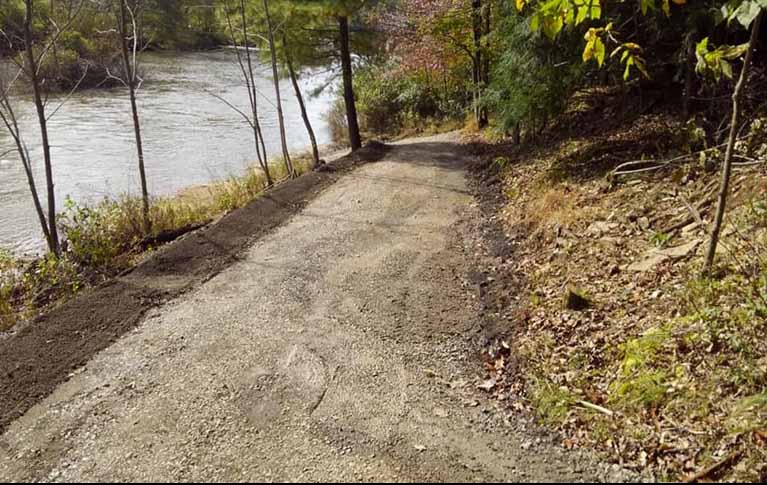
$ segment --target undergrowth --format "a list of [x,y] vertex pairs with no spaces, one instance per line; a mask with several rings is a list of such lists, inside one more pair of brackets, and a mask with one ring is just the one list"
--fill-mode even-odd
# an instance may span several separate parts
[[[523,274],[523,297],[516,308],[499,309],[513,314],[514,369],[492,375],[499,383],[497,393],[518,395],[544,424],[560,433],[564,447],[594,447],[625,467],[652,474],[656,479],[679,480],[706,471],[705,479],[760,481],[767,479],[767,306],[767,173],[758,165],[737,171],[716,269],[707,279],[700,276],[713,203],[701,208],[703,227],[695,221],[685,203],[695,204],[716,193],[719,159],[693,160],[664,171],[618,180],[610,176],[612,168],[627,160],[670,158],[694,149],[698,132],[668,114],[648,114],[622,121],[601,113],[605,110],[579,114],[585,133],[563,131],[561,119],[541,143],[530,145],[479,145],[489,170],[499,172],[506,203],[500,210],[507,235],[516,249],[514,256],[500,265],[495,278]],[[632,269],[633,264],[650,261],[653,254],[686,246],[696,240],[699,245],[683,257],[664,260],[643,269]],[[563,291],[574,287],[582,289],[592,304],[585,310],[573,310],[563,304]],[[753,136],[739,152],[758,160],[766,137]],[[689,216],[693,221],[674,226]]]
[[[266,179],[259,169],[249,169],[246,174],[187,191],[176,196],[155,198],[151,201],[150,210],[151,232],[144,231],[141,198],[126,195],[115,199],[106,199],[92,206],[80,205],[68,199],[58,220],[64,239],[64,253],[58,259],[49,254],[31,259],[18,257],[6,251],[0,252],[0,331],[8,330],[20,321],[31,318],[52,304],[65,300],[84,288],[105,280],[134,265],[163,243],[162,235],[177,234],[205,225],[221,215],[243,206],[258,197],[266,188]],[[308,157],[295,157],[293,163],[299,174],[308,171],[312,164]],[[284,180],[286,176],[283,164],[270,165],[272,178],[277,181]]]

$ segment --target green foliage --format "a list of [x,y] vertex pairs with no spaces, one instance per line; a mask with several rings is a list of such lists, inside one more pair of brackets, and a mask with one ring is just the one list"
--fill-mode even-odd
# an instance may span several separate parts
[[742,398],[735,406],[729,418],[727,423],[729,430],[733,433],[747,433],[767,426],[767,391],[760,393]]
[[361,130],[374,135],[381,134],[395,134],[404,129],[412,129],[423,125],[425,121],[440,121],[462,119],[471,102],[469,94],[463,85],[459,85],[447,78],[436,79],[424,73],[398,70],[393,64],[371,64],[356,71],[354,82]]
[[730,2],[721,8],[725,18],[729,21],[735,19],[744,27],[749,28],[751,24],[755,19],[761,10],[767,8],[767,0],[735,0]]
[[696,71],[702,74],[707,72],[712,74],[718,82],[723,75],[729,79],[733,79],[733,74],[731,61],[740,58],[747,50],[749,44],[743,44],[736,46],[721,46],[716,49],[710,49],[709,44],[709,38],[707,37],[699,42],[696,47],[696,54],[697,60]]
[[[59,225],[67,241],[68,247],[66,257],[80,266],[106,273],[112,273],[129,267],[135,258],[144,248],[143,241],[166,231],[174,231],[185,227],[206,223],[218,214],[225,213],[243,206],[260,195],[266,187],[266,180],[260,170],[250,169],[243,176],[234,177],[212,184],[194,196],[162,198],[153,199],[150,207],[151,235],[144,232],[142,202],[138,197],[126,196],[116,199],[106,199],[93,206],[80,205],[69,199],[65,201],[63,213],[58,216]],[[272,167],[272,175],[276,181],[285,178],[284,167],[275,163]],[[294,164],[299,173],[307,170],[310,165],[309,161],[297,157]]]
[[67,258],[57,258],[52,255],[48,254],[31,261],[18,258],[7,252],[0,252],[0,331],[4,331],[20,321],[33,315],[36,311],[61,298],[75,294],[83,287],[83,276],[80,268],[71,260]]
[[[564,44],[555,48],[550,41],[541,38],[533,32],[523,18],[513,15],[505,18],[499,29],[499,58],[492,73],[491,82],[484,102],[496,115],[497,121],[503,128],[510,130],[518,123],[528,122],[534,125],[545,118],[552,117],[564,110],[569,93],[576,87],[583,74],[583,67],[578,60],[580,52],[578,47],[568,47]],[[565,37],[576,38],[570,33],[564,33]]]
[[[668,383],[672,376],[668,368],[664,367],[663,360],[659,357],[665,346],[673,342],[671,335],[671,327],[667,327],[651,329],[638,338],[629,340],[620,346],[623,356],[618,377],[612,385],[610,401],[622,407],[656,407],[662,405],[669,396],[668,389]],[[678,374],[684,370],[678,367],[674,372]],[[682,378],[681,374],[675,377]]]
[[671,234],[663,232],[658,231],[653,233],[650,238],[650,242],[655,246],[661,248],[667,245],[671,238]]
[[533,401],[540,417],[546,424],[558,424],[565,420],[570,409],[575,403],[578,400],[565,388],[560,387],[545,378],[540,378],[535,380],[532,387],[533,395]]

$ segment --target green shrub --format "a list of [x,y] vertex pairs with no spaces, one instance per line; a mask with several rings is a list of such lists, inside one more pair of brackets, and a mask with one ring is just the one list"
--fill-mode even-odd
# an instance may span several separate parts
[[463,119],[471,101],[469,94],[464,85],[456,85],[453,81],[436,79],[423,73],[401,71],[391,64],[371,64],[360,69],[355,74],[355,91],[361,132],[376,136],[393,136],[406,129],[420,129],[431,124]]

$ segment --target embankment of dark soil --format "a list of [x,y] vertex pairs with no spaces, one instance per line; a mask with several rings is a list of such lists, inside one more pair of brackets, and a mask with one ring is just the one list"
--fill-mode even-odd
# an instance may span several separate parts
[[158,251],[155,255],[126,273],[98,287],[88,290],[32,321],[16,326],[13,332],[0,336],[0,434],[14,420],[47,396],[75,370],[126,332],[138,325],[147,311],[174,298],[206,281],[232,264],[255,241],[285,222],[304,207],[315,196],[357,165],[378,160],[389,150],[384,144],[372,143],[362,149],[333,163],[330,169],[310,172],[273,188],[246,206],[227,215],[214,225],[190,234]]

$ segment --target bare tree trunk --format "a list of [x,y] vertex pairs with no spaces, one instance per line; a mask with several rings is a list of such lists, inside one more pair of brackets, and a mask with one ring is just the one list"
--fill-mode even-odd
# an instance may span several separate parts
[[[492,9],[491,0],[485,0],[483,11],[484,11],[484,46],[485,50],[483,59],[482,76],[483,87],[486,88],[490,85],[490,41],[491,23]],[[484,112],[483,114],[486,124],[488,116],[487,108],[483,108]]]
[[291,161],[288,150],[283,115],[276,56],[271,18],[269,13],[268,0],[263,0],[264,8],[268,31],[268,38],[270,50],[274,85],[276,97],[276,103],[280,136],[284,162],[287,173],[291,178],[297,176]]
[[27,65],[27,74],[31,81],[38,120],[41,131],[47,190],[48,220],[49,240],[49,250],[56,256],[60,256],[60,243],[56,223],[56,212],[55,195],[50,146],[47,127],[47,121],[42,93],[42,89],[38,73],[38,68],[35,57],[32,34],[32,25],[34,0],[25,0],[26,11],[24,25],[24,32],[25,50]]
[[121,46],[127,86],[128,86],[131,105],[133,122],[137,151],[142,198],[142,211],[144,230],[148,234],[151,230],[151,222],[149,212],[149,198],[140,123],[136,98],[136,84],[137,70],[136,59],[138,43],[138,33],[135,6],[130,12],[132,29],[133,43],[132,52],[128,47],[128,38],[126,26],[127,19],[126,12],[130,7],[126,5],[128,0],[120,0],[119,21],[119,32],[121,39]]
[[300,109],[303,120],[311,142],[312,148],[313,162],[315,167],[320,164],[319,152],[314,131],[308,116],[302,94],[298,83],[296,74],[293,66],[292,59],[287,43],[287,37],[283,34],[283,47],[285,50],[285,58],[290,77]]
[[483,61],[482,44],[482,40],[484,27],[483,16],[483,7],[482,0],[472,0],[472,24],[474,47],[474,53],[473,76],[475,96],[475,115],[478,128],[484,128],[487,124],[487,113],[485,109],[481,107],[484,65]]
[[341,56],[344,94],[350,145],[353,152],[361,147],[361,139],[358,122],[356,106],[353,85],[353,76],[350,49],[349,34],[348,17],[344,16],[338,16],[339,28],[340,52]]
[[712,268],[717,248],[725,211],[732,168],[732,160],[740,116],[740,104],[743,91],[747,83],[754,50],[758,41],[759,31],[763,14],[761,9],[752,25],[750,39],[743,66],[739,78],[732,95],[733,109],[728,141],[726,149],[720,189],[717,208],[704,268],[704,274],[708,274]]
[[[249,94],[252,110],[254,134],[257,152],[257,156],[267,179],[267,185],[271,186],[273,183],[268,165],[268,155],[261,130],[258,115],[258,106],[257,93],[248,37],[246,18],[246,12],[244,0],[240,0],[240,11],[244,46],[246,50],[246,56],[249,75]],[[261,152],[259,152],[259,141],[261,148]]]
[[521,133],[520,122],[518,121],[515,126],[514,129],[514,143],[518,146],[521,142]]
[[683,99],[683,112],[686,119],[690,114],[690,104],[692,92],[694,84],[695,72],[694,73],[696,60],[695,51],[695,43],[692,34],[690,34],[687,39],[688,44],[685,62],[685,85]]
[[220,96],[210,93],[215,97],[222,101],[239,114],[248,124],[252,128],[258,162],[266,178],[267,187],[273,186],[273,182],[268,164],[268,156],[261,131],[258,115],[257,102],[257,93],[253,68],[248,39],[246,13],[244,0],[240,0],[238,8],[241,17],[243,38],[247,61],[247,67],[243,60],[235,34],[230,12],[230,5],[228,0],[224,4],[223,10],[229,33],[239,67],[245,81],[250,105],[250,114],[245,113]]
[[3,84],[0,78],[0,118],[13,139],[24,169],[34,206],[45,240],[50,248],[53,244],[43,207],[40,200],[28,152],[24,143],[19,129],[15,112],[8,96],[8,90]]

